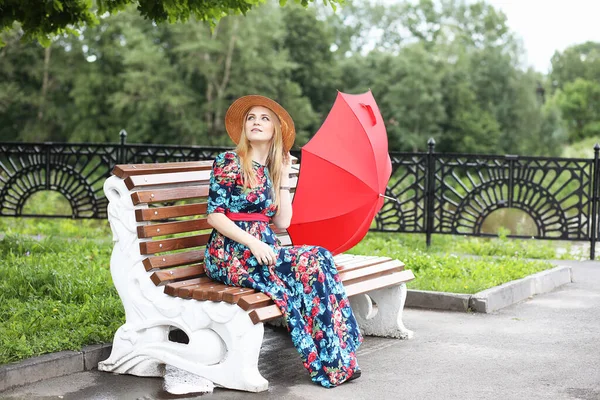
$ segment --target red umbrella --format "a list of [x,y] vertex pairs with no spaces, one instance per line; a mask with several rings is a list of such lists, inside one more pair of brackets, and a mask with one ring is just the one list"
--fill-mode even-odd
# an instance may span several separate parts
[[288,232],[294,245],[308,244],[325,247],[335,255],[351,248],[363,239],[370,227],[372,220],[383,205],[385,190],[392,171],[388,148],[387,135],[381,114],[370,91],[359,95],[352,95],[339,92],[335,102],[327,118],[317,133],[302,149],[299,179],[293,202],[293,217]]

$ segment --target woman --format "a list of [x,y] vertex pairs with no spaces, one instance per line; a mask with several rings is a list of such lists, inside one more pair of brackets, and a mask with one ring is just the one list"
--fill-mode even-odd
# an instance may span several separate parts
[[222,152],[213,163],[207,212],[209,224],[214,228],[206,249],[205,265],[207,273],[211,278],[229,285],[253,288],[270,296],[281,310],[293,341],[313,381],[327,387],[333,387],[360,375],[355,353],[363,340],[337,272],[331,253],[324,248],[313,246],[282,247],[269,225],[270,220],[280,229],[286,229],[290,224],[292,213],[289,183],[289,176],[291,165],[289,151],[293,144],[295,136],[293,120],[283,107],[269,98],[253,95],[240,98],[233,103],[226,114],[225,122],[228,133],[237,146],[235,151]]

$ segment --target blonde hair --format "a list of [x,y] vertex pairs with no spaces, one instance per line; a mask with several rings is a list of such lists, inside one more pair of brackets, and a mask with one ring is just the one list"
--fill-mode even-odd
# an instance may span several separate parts
[[[274,131],[271,141],[266,163],[272,183],[274,204],[277,206],[277,213],[279,213],[280,199],[280,181],[282,173],[282,164],[287,155],[284,151],[283,146],[283,138],[280,120],[273,111],[267,108],[272,121],[273,121]],[[241,164],[243,187],[250,188],[258,185],[258,180],[252,164],[251,149],[251,144],[247,138],[245,130],[246,125],[244,122],[239,142],[236,148],[236,152],[240,159]],[[244,115],[244,121],[247,121],[250,109]]]

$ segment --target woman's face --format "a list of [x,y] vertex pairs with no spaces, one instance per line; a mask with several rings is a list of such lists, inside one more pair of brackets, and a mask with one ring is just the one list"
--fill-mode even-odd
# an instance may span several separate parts
[[275,130],[274,124],[275,122],[269,109],[261,106],[253,106],[249,112],[245,124],[245,133],[250,143],[258,144],[259,143],[269,143],[273,137]]

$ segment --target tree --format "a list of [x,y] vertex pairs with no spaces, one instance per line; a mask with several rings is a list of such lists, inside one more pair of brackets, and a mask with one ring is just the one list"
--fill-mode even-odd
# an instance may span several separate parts
[[554,97],[545,102],[542,108],[542,113],[543,117],[540,129],[540,136],[542,140],[538,141],[537,146],[538,152],[533,153],[535,154],[547,156],[564,156],[563,153],[564,144],[568,142],[568,130],[566,126],[566,122],[563,118],[560,107]]
[[197,101],[197,114],[203,116],[204,128],[197,134],[205,135],[201,143],[213,145],[225,145],[230,144],[223,122],[225,113],[228,107],[235,98],[251,93],[256,93],[271,97],[283,104],[290,112],[295,119],[297,132],[297,143],[301,144],[310,137],[312,128],[318,121],[310,103],[299,86],[292,78],[292,70],[298,66],[290,60],[290,54],[285,45],[286,30],[279,7],[270,4],[266,4],[247,13],[246,17],[236,16],[229,16],[220,20],[212,31],[206,23],[192,22],[186,24],[162,26],[164,45],[170,53],[172,62],[176,65],[188,87],[194,91]]
[[37,98],[41,85],[41,80],[38,73],[41,69],[42,61],[39,51],[34,45],[24,45],[18,42],[20,37],[18,32],[7,32],[2,35],[3,39],[10,45],[0,49],[0,140],[4,141],[11,140],[18,140],[20,134],[24,129],[30,119],[29,116],[34,115],[37,105]]
[[587,137],[600,136],[600,83],[596,81],[592,81],[580,78],[576,78],[573,82],[567,82],[562,91],[558,91],[556,95],[557,101],[561,108],[563,117],[567,122],[569,129],[569,137],[571,141],[576,141]]
[[165,34],[163,43],[167,44],[174,64],[177,65],[187,85],[194,90],[199,110],[201,111],[205,144],[216,144],[216,136],[223,132],[223,110],[225,99],[231,80],[232,65],[236,48],[240,37],[240,27],[244,22],[242,17],[230,16],[219,20],[212,31],[207,24],[197,21],[193,21],[187,24],[164,27]]
[[497,152],[502,132],[501,126],[487,101],[482,100],[483,96],[479,93],[479,84],[472,74],[473,69],[477,72],[479,68],[473,68],[472,60],[467,54],[458,52],[456,56],[456,62],[446,66],[446,70],[442,78],[441,89],[446,120],[441,125],[441,133],[437,148],[441,151],[455,152],[484,153]]
[[441,83],[443,66],[436,62],[435,57],[427,51],[421,43],[406,47],[397,57],[389,58],[382,56],[372,88],[379,94],[379,106],[383,109],[390,139],[390,146],[394,148],[415,151],[427,141],[429,137],[439,138],[441,124],[445,121],[446,116],[442,100]]
[[566,122],[568,131],[568,137],[571,142],[600,134],[600,75],[600,43],[590,41],[569,47],[562,52],[556,52],[552,58],[552,68],[549,78],[553,94],[551,98],[554,104],[560,108],[562,116]]
[[64,129],[64,121],[65,110],[55,106],[57,101],[64,101],[69,89],[69,83],[70,79],[65,61],[66,56],[65,49],[57,45],[45,49],[35,43],[24,43],[20,41],[21,31],[3,32],[2,37],[9,45],[0,49],[0,137],[4,140],[23,140],[39,142],[51,140],[61,140]]
[[[543,78],[521,70],[522,47],[508,27],[505,15],[483,2],[466,2],[458,0],[422,0],[388,6],[351,4],[351,10],[344,8],[349,24],[342,24],[334,17],[336,32],[358,32],[358,39],[352,38],[338,42],[347,49],[341,60],[343,87],[352,91],[363,91],[371,87],[385,119],[391,148],[395,150],[411,150],[424,147],[429,137],[435,137],[440,151],[490,153],[510,153],[538,151],[544,117],[536,94],[537,82]],[[377,35],[367,51],[354,47],[354,43],[365,43],[363,37],[365,29],[372,34],[379,30],[385,33]],[[374,21],[376,29],[361,27],[362,21]],[[385,26],[377,25],[380,18],[386,21]]]
[[[331,50],[331,44],[333,40],[332,32],[327,26],[325,22],[317,19],[316,11],[313,7],[305,10],[297,6],[293,6],[282,9],[285,28],[283,32],[284,36],[283,46],[288,49],[290,60],[295,64],[291,76],[292,80],[301,87],[303,95],[309,98],[313,109],[320,114],[321,119],[325,117],[336,97],[336,92],[341,82],[340,71],[335,64],[334,55]],[[314,132],[319,126],[313,126]]]
[[[299,66],[291,59],[290,52],[293,50],[286,47],[286,26],[282,15],[282,9],[267,4],[248,13],[247,17],[240,26],[240,34],[237,42],[231,74],[232,78],[225,100],[220,106],[223,116],[229,104],[239,96],[255,93],[264,95],[272,98],[284,106],[290,113],[294,120],[297,134],[296,141],[296,146],[301,146],[315,133],[313,129],[318,123],[319,119],[312,106],[310,100],[303,91],[299,84],[293,80],[293,71]],[[220,136],[228,139],[223,128]]]
[[572,46],[567,48],[562,52],[556,52],[553,56],[551,61],[552,65],[550,76],[552,86],[555,90],[563,88],[567,83],[573,82],[578,78],[593,81],[600,82],[600,43],[588,41],[584,43]]
[[[41,4],[36,0],[4,0],[0,3],[2,12],[0,16],[0,31],[14,28],[14,23],[20,23],[27,39],[36,39],[46,47],[50,45],[50,36],[67,32],[76,34],[76,29],[85,26],[91,26],[99,23],[98,17],[106,13],[112,14],[125,10],[128,6],[137,5],[137,9],[144,18],[157,23],[168,21],[172,23],[178,21],[187,22],[192,16],[198,20],[214,23],[223,17],[230,14],[245,14],[252,8],[260,4],[262,0],[216,0],[210,1],[166,0],[98,0],[94,3],[90,0],[58,0],[46,1]],[[312,0],[294,0],[305,6]],[[329,4],[333,5],[339,0],[323,0]]]

